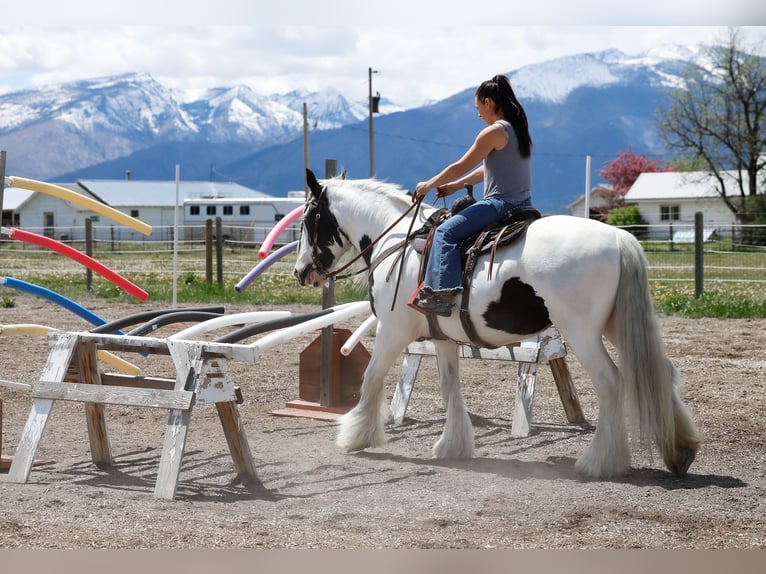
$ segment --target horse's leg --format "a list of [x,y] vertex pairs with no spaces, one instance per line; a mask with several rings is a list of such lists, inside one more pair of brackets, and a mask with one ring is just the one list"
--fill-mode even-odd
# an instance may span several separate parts
[[435,341],[437,362],[441,391],[445,406],[446,414],[446,419],[443,433],[433,448],[433,456],[441,459],[456,458],[469,458],[473,456],[474,450],[474,431],[460,391],[458,347],[455,343],[448,341]]
[[591,378],[598,400],[598,418],[595,432],[586,450],[576,462],[574,467],[577,471],[592,477],[607,478],[625,473],[630,465],[630,450],[623,412],[623,403],[622,382],[620,373],[607,351],[599,334],[598,338],[586,338],[569,335],[568,341],[577,358]]
[[340,419],[340,426],[336,441],[337,445],[349,451],[357,451],[369,447],[379,446],[385,442],[384,424],[390,419],[384,384],[386,375],[407,344],[416,338],[410,337],[406,324],[400,329],[386,329],[393,322],[389,321],[380,323],[372,356],[364,373],[360,393],[360,399],[357,405]]

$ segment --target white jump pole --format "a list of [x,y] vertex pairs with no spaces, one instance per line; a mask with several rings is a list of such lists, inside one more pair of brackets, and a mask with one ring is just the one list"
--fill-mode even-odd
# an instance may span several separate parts
[[178,264],[178,243],[179,211],[180,164],[176,164],[175,173],[175,193],[174,216],[173,258],[173,276],[172,299],[172,308],[176,308],[177,302],[177,286]]

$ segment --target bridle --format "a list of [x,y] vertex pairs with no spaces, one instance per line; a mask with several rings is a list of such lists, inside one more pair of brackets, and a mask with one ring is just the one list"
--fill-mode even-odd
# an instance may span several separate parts
[[[414,209],[415,213],[413,214],[407,234],[400,244],[397,244],[393,250],[387,250],[379,260],[381,261],[400,248],[404,250],[409,241],[409,237],[423,199],[422,197],[417,197],[404,213],[400,216],[375,239],[348,262],[338,269],[331,271],[325,267],[319,260],[318,236],[322,204],[327,205],[327,201],[325,197],[325,189],[323,189],[319,197],[308,204],[306,212],[312,204],[317,207],[314,219],[314,227],[312,237],[312,254],[311,258],[314,269],[323,279],[339,279],[353,276],[374,268],[377,264],[372,262],[362,269],[345,275],[339,275],[371,251],[373,247]],[[397,281],[397,292],[401,275],[401,267]]]

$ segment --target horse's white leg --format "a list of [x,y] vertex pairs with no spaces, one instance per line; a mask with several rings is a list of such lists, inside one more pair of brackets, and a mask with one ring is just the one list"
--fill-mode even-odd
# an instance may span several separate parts
[[387,321],[379,326],[372,355],[364,374],[360,392],[360,399],[357,405],[340,419],[340,426],[336,441],[337,445],[349,451],[356,451],[383,444],[386,440],[384,427],[389,417],[384,381],[386,376],[396,359],[402,352],[405,346],[416,337],[409,337],[406,325],[399,329],[385,329],[392,321]]
[[440,387],[446,410],[446,419],[443,433],[432,449],[434,457],[442,459],[455,458],[469,458],[473,456],[474,450],[474,431],[460,391],[458,352],[458,347],[455,343],[447,341],[435,341],[436,352],[440,383]]
[[580,363],[590,376],[598,399],[598,417],[596,429],[592,439],[585,451],[575,463],[575,469],[579,472],[595,478],[605,478],[624,474],[630,466],[630,449],[623,411],[622,379],[618,369],[607,352],[601,339],[587,341],[578,337],[569,338],[569,343]]

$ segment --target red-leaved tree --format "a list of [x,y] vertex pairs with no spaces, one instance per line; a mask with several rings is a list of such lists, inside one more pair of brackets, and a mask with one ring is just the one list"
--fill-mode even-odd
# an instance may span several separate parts
[[601,219],[606,220],[614,208],[625,207],[625,195],[642,172],[659,172],[671,170],[670,166],[667,161],[650,159],[646,156],[633,153],[632,148],[628,149],[619,153],[616,159],[606,162],[598,174],[609,183],[609,187],[600,187],[596,190],[603,201],[602,205],[597,208]]

